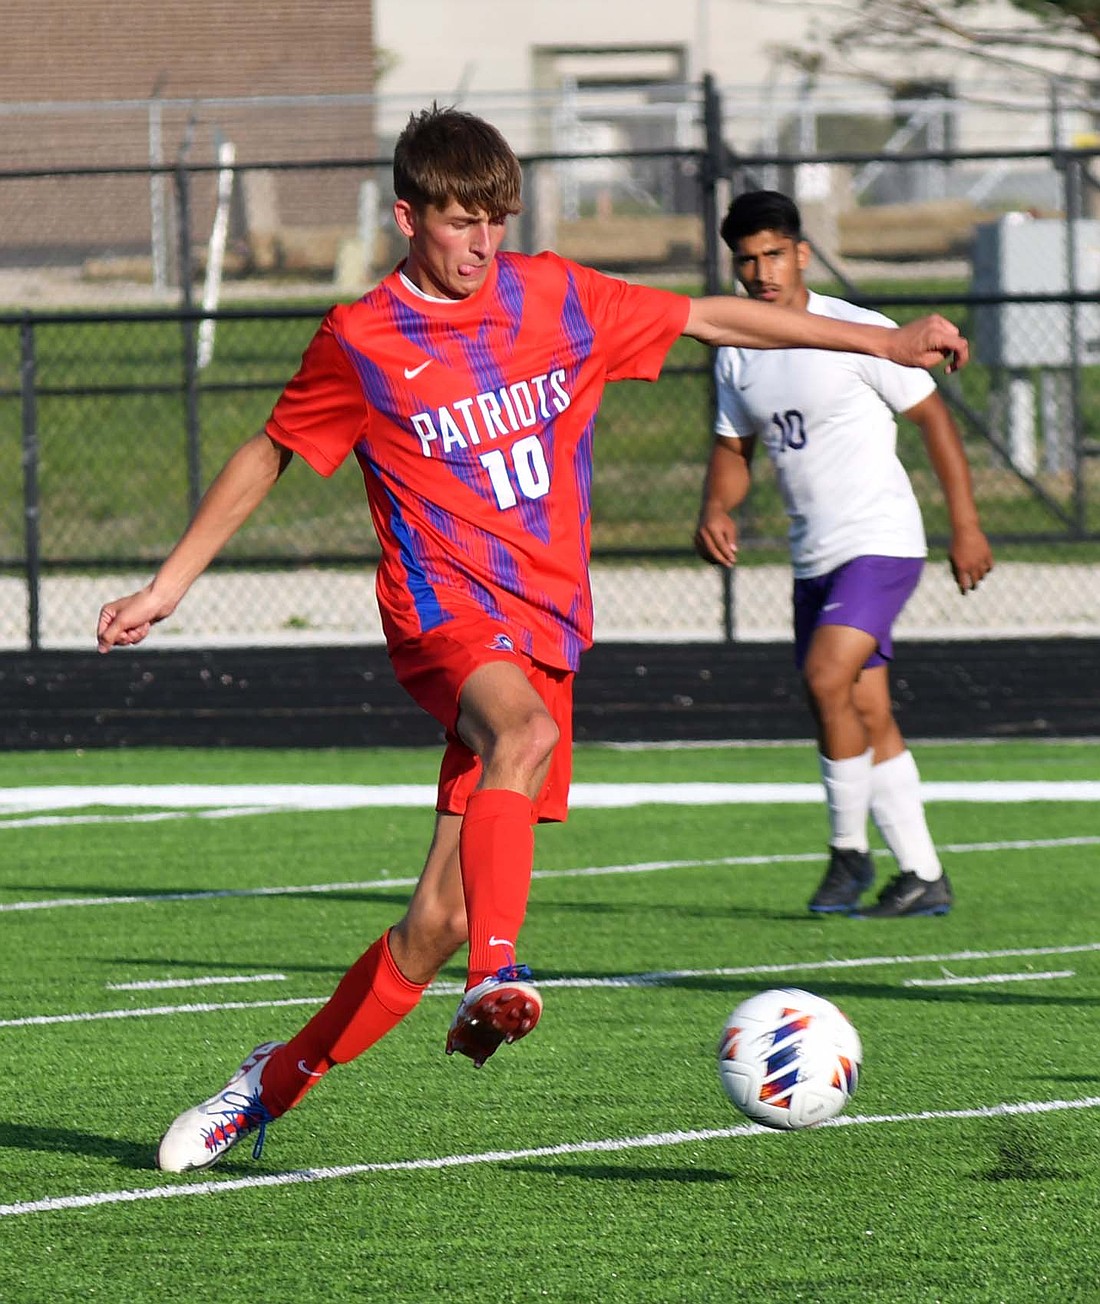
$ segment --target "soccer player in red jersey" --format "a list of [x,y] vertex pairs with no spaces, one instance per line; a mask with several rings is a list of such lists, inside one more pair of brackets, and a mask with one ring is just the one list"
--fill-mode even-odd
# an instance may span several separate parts
[[353,1060],[408,1015],[438,971],[466,942],[469,947],[467,988],[450,1028],[446,1046],[482,1064],[501,1044],[524,1037],[540,1020],[542,1000],[515,951],[529,893],[536,822],[565,819],[571,768],[572,679],[581,653],[592,642],[589,529],[593,434],[603,386],[618,379],[656,379],[672,342],[684,334],[712,345],[821,348],[868,353],[916,366],[965,363],[968,345],[951,323],[933,316],[899,329],[847,323],[727,296],[692,298],[611,278],[547,252],[534,257],[500,251],[508,217],[520,210],[520,166],[498,130],[469,113],[434,107],[410,118],[394,154],[395,219],[409,246],[404,262],[361,300],[328,313],[262,431],[244,443],[215,478],[178,543],[147,587],[101,608],[98,649],[136,644],[175,609],[191,585],[275,484],[295,453],[324,476],[355,454],[382,552],[375,586],[391,661],[400,684],[446,729],[433,839],[407,911],[350,968],[325,1006],[288,1041],[257,1046],[223,1090],[177,1118],[159,1144],[158,1165],[167,1172],[206,1168],[252,1131],[259,1149],[266,1125],[299,1101],[333,1065]]

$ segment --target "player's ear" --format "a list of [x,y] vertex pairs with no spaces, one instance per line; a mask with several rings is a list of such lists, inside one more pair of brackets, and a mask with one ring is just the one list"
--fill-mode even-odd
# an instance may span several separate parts
[[394,219],[402,235],[410,239],[415,235],[417,227],[417,215],[416,210],[412,203],[403,199],[396,199],[393,208]]
[[808,241],[802,240],[797,243],[797,265],[800,271],[804,271],[810,264],[812,253],[810,245]]

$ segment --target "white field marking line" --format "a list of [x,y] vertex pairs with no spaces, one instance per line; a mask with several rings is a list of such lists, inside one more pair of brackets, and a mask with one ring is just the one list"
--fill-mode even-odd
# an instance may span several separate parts
[[1019,972],[974,976],[948,976],[936,979],[904,979],[902,985],[906,987],[921,988],[932,988],[1049,980],[1068,978],[1076,976],[1074,970],[1039,972]]
[[[799,739],[656,740],[590,743],[575,743],[577,749],[607,750],[627,752],[668,751],[803,749],[817,746],[817,739]],[[1100,739],[1088,736],[1058,737],[1038,737],[1022,740],[988,736],[969,738],[908,735],[906,740],[921,747],[945,747],[949,748],[980,747],[1002,748],[1024,740],[1031,746],[1094,747]]]
[[10,829],[129,823],[148,823],[187,819],[225,819],[295,810],[300,808],[273,806],[238,806],[206,810],[177,810],[138,814],[116,815],[71,815],[35,816],[19,819],[0,819],[0,831]]
[[208,986],[246,984],[274,981],[286,981],[286,975],[279,973],[220,976],[210,976],[182,979],[148,980],[123,983],[105,983],[106,990],[155,990],[188,988]]
[[[460,1167],[587,1154],[611,1153],[762,1136],[778,1137],[784,1134],[751,1123],[722,1128],[676,1131],[509,1150],[499,1150],[428,1158],[316,1168],[234,1179],[197,1181],[171,1185],[64,1196],[0,1205],[0,1217],[74,1210],[114,1204],[213,1194],[232,1191],[310,1184],[372,1174],[433,1171]],[[817,1129],[997,1118],[1099,1108],[1100,1096],[1077,1099],[1002,1103],[968,1109],[927,1111],[898,1114],[841,1116],[817,1125]]]
[[[436,795],[435,784],[371,785],[278,784],[270,785],[73,785],[0,789],[0,817],[46,810],[67,811],[93,806],[137,808],[154,806],[168,810],[203,808],[227,810],[240,807],[311,811],[379,807],[433,807]],[[812,804],[824,800],[821,783],[691,783],[580,783],[572,786],[569,802],[573,808],[625,808],[643,804],[702,805],[743,803],[762,804]],[[923,782],[921,791],[925,802],[947,801],[973,803],[1041,801],[1100,802],[1100,781],[1068,781]]]
[[[610,975],[605,977],[536,979],[539,989],[628,989],[656,987],[688,979],[750,977],[791,973],[819,972],[901,965],[1075,954],[1100,952],[1100,942],[1027,948],[1013,948],[918,955],[875,956],[722,968],[665,970],[632,975]],[[248,1009],[266,1009],[305,1005],[322,1005],[328,995],[245,1002],[202,1003],[49,1015],[36,1015],[0,1020],[0,1029],[137,1018],[209,1013]],[[440,982],[430,985],[425,996],[456,996],[464,991],[463,983]]]
[[[235,889],[214,889],[185,892],[93,897],[58,898],[0,903],[0,913],[49,909],[142,904],[147,905],[171,902],[328,893],[416,886],[417,877],[387,877],[373,880]],[[533,880],[650,873],[667,870],[781,865],[818,862],[822,857],[820,852],[809,852],[631,863],[533,871]],[[958,854],[1100,846],[1100,834],[1052,839],[1025,839],[939,845],[941,851]],[[885,849],[874,849],[872,855],[884,857],[889,854]]]

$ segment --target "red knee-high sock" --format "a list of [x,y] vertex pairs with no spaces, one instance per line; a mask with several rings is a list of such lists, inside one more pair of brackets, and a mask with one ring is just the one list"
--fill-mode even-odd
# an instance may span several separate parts
[[526,795],[507,789],[480,789],[470,796],[460,832],[460,860],[469,934],[468,989],[503,966],[515,963],[516,940],[525,915],[534,859],[533,804]]
[[393,1028],[416,1006],[427,985],[410,982],[398,969],[390,949],[387,930],[347,972],[326,1004],[294,1037],[272,1055],[263,1071],[263,1102],[273,1116],[277,1117],[296,1104],[334,1064],[350,1062]]

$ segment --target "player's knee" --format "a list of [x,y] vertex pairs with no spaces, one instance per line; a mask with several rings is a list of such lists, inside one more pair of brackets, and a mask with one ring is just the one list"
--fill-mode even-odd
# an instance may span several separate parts
[[537,768],[541,768],[548,762],[560,740],[560,731],[556,723],[549,714],[543,712],[538,714],[531,720],[530,729],[529,744],[532,761]]
[[851,701],[852,693],[852,682],[846,672],[833,663],[823,662],[807,662],[803,672],[803,677],[806,690],[818,710],[835,709]]
[[534,775],[543,773],[560,739],[560,730],[550,715],[544,711],[536,711],[498,740],[494,752],[494,760],[505,762],[518,773]]

